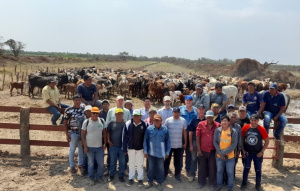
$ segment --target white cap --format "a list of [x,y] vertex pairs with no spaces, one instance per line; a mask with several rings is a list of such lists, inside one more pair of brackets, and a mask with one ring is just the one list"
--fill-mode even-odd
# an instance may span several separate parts
[[117,96],[116,100],[118,100],[123,99],[124,101],[124,97],[120,95],[118,96]]
[[84,111],[91,110],[92,108],[92,106],[90,105],[86,105]]
[[170,96],[164,96],[163,101],[171,101],[171,100]]

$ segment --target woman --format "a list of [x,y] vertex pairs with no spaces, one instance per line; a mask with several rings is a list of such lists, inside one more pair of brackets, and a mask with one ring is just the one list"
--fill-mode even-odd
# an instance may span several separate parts
[[234,128],[230,127],[230,118],[226,115],[221,118],[221,127],[215,130],[214,137],[214,146],[216,149],[216,153],[217,175],[217,189],[218,191],[222,189],[223,181],[223,177],[224,169],[226,168],[228,179],[228,190],[233,190],[234,178],[235,155],[234,151],[237,145],[238,135],[237,131]]

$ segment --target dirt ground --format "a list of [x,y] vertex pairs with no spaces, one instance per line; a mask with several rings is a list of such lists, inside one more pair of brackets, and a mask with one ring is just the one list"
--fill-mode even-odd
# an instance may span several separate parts
[[[128,188],[125,183],[120,183],[116,177],[113,182],[91,186],[87,177],[82,177],[78,174],[72,175],[68,170],[68,148],[52,147],[43,147],[31,146],[32,164],[30,167],[23,166],[20,161],[20,146],[14,145],[0,145],[0,190],[90,190],[127,190],[136,191],[144,188],[138,188],[136,184]],[[300,160],[292,159],[285,159],[283,169],[279,171],[272,167],[271,160],[264,160],[263,165],[262,187],[266,190],[300,190]],[[41,98],[31,99],[27,96],[23,96],[17,95],[14,89],[14,96],[10,98],[8,90],[0,92],[1,105],[5,105],[42,107],[42,102]],[[197,186],[197,181],[189,183],[186,176],[185,171],[182,171],[182,183],[177,183],[174,178],[175,174],[170,174],[168,180],[163,184],[164,190],[195,190]],[[46,140],[65,141],[65,134],[62,132],[30,131],[30,139],[41,140]],[[30,121],[31,124],[50,124],[50,114],[31,114]],[[0,112],[0,122],[19,123],[19,113],[10,113]],[[4,129],[0,129],[0,138],[18,138],[19,134],[19,130]],[[234,190],[239,190],[242,177],[242,166],[241,159],[238,163],[236,172],[237,172]],[[299,143],[286,143],[286,151],[291,152],[299,152]],[[250,183],[248,190],[253,190],[255,183],[255,173],[252,167],[249,177]],[[133,98],[134,108],[142,108],[142,103],[138,98]],[[111,107],[115,106],[114,99],[115,97],[111,97]],[[63,103],[72,104],[71,100],[63,100]],[[266,155],[271,156],[273,151],[268,150]],[[173,165],[171,164],[171,170],[174,173]],[[143,182],[146,183],[146,174]],[[162,105],[154,105],[158,108]],[[149,190],[157,190],[154,187]],[[206,186],[203,190],[209,190]],[[270,145],[274,144],[272,140]]]

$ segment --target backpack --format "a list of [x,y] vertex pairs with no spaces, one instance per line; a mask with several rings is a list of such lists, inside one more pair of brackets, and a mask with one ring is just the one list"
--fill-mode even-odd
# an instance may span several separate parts
[[[103,126],[105,123],[105,122],[103,118],[99,118],[98,116],[98,121],[102,123]],[[86,124],[86,130],[87,132],[88,123],[89,125],[89,120],[90,118],[84,120],[87,121]]]

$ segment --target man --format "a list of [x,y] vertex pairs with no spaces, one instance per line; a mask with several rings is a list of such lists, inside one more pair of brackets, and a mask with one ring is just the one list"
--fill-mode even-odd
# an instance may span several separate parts
[[229,104],[227,107],[227,113],[234,112],[235,112],[235,105],[233,104]]
[[133,103],[131,99],[127,100],[124,102],[124,107],[130,111],[131,117],[133,117]]
[[[68,105],[60,103],[60,94],[58,89],[56,86],[56,82],[54,79],[50,79],[48,82],[48,86],[47,84],[42,90],[43,103],[47,110],[52,114],[52,118],[51,119],[52,125],[57,125],[56,121],[60,118],[61,114],[62,108],[66,108],[69,107]],[[63,119],[62,117],[61,124],[63,123]]]
[[112,121],[115,121],[116,120],[115,111],[118,108],[122,108],[123,110],[123,118],[124,122],[126,122],[131,119],[131,116],[129,110],[123,107],[124,103],[124,97],[122,96],[117,96],[116,101],[116,107],[109,109],[107,116],[106,121],[107,124]]
[[248,117],[247,116],[246,107],[244,106],[240,106],[238,110],[238,116],[239,114],[237,121],[236,120],[237,124],[239,124],[241,128],[245,125],[248,124],[250,124],[250,121]]
[[81,126],[85,116],[84,112],[84,108],[80,105],[81,101],[81,97],[78,95],[74,95],[73,98],[73,106],[68,107],[65,111],[64,124],[65,131],[67,140],[69,143],[70,148],[69,149],[69,160],[70,170],[72,173],[76,173],[74,157],[74,152],[75,154],[76,147],[78,147],[78,166],[82,168],[83,162],[83,150],[82,146],[80,132],[81,134]]
[[104,99],[102,102],[101,108],[102,107],[99,117],[104,119],[106,122],[107,115],[109,110],[110,104],[108,100]]
[[163,101],[164,107],[158,110],[157,113],[161,116],[163,121],[162,122],[163,126],[164,124],[166,119],[172,116],[173,115],[173,111],[171,107],[170,108],[171,103],[171,99],[170,96],[164,96]]
[[246,92],[243,96],[243,97],[242,101],[243,105],[247,107],[247,116],[249,117],[253,114],[257,114],[260,109],[261,105],[263,102],[262,96],[256,91],[255,90],[255,86],[254,82],[250,81],[247,86],[248,88],[248,92]]
[[92,82],[92,76],[86,75],[83,78],[84,82],[79,85],[78,84],[77,91],[78,93],[81,97],[81,104],[85,106],[86,105],[91,105],[100,108],[101,106],[101,102],[98,97],[98,93],[96,85],[93,83]]
[[109,145],[110,149],[109,153],[110,159],[110,163],[109,168],[110,166],[109,172],[109,176],[108,181],[111,182],[114,178],[116,171],[117,159],[119,162],[119,169],[118,174],[119,172],[119,178],[120,182],[125,182],[124,176],[125,164],[125,156],[123,151],[122,150],[122,135],[125,124],[124,120],[123,119],[123,109],[118,107],[115,111],[116,120],[114,121],[109,122],[108,126],[107,127],[107,141]]
[[211,110],[208,110],[205,115],[206,119],[205,121],[201,121],[198,125],[196,130],[196,134],[197,150],[199,159],[198,166],[198,188],[200,189],[204,187],[206,183],[207,172],[208,172],[209,184],[211,187],[215,187],[216,181],[216,157],[215,159],[216,152],[215,148],[213,144],[214,133],[215,131],[220,125],[219,123],[213,120],[214,114]]
[[205,109],[205,111],[209,110],[210,106],[210,99],[207,93],[203,88],[201,84],[197,84],[195,87],[195,90],[197,90],[190,95],[193,97],[193,106],[197,107],[201,104],[204,105]]
[[143,149],[144,135],[147,128],[147,123],[141,120],[141,113],[139,109],[135,109],[133,112],[133,119],[126,122],[126,123],[123,134],[123,151],[127,156],[128,154],[129,162],[129,181],[128,185],[130,186],[134,183],[135,171],[135,166],[137,166],[138,182],[138,187],[142,187],[143,185],[143,166],[144,162]]
[[215,86],[215,90],[211,92],[210,92],[209,96],[210,98],[210,102],[211,104],[216,103],[218,104],[220,108],[219,109],[218,113],[222,116],[226,114],[227,99],[227,95],[223,92],[222,91],[222,84],[220,83],[216,83]]
[[203,104],[199,104],[197,110],[198,116],[192,120],[191,121],[188,125],[187,129],[189,136],[189,142],[192,161],[191,162],[190,175],[191,175],[188,179],[189,182],[193,182],[195,179],[196,172],[197,168],[198,157],[197,156],[197,150],[196,133],[196,129],[198,125],[199,122],[205,120],[205,107]]
[[145,107],[141,108],[142,118],[142,120],[147,120],[145,119],[149,118],[149,110],[152,104],[150,98],[146,97],[145,99],[144,97],[144,106]]
[[[83,156],[83,163],[82,167],[83,167],[81,174],[83,176],[87,175],[88,173],[88,158],[86,153],[84,151]],[[92,106],[88,105],[86,105],[84,110],[85,116],[84,120],[88,119],[90,118],[92,114],[91,113]],[[97,166],[97,164],[95,161],[94,166],[96,168],[95,166]]]
[[276,130],[274,133],[274,137],[276,140],[280,140],[280,135],[287,123],[287,119],[284,112],[285,112],[286,106],[284,95],[280,92],[278,92],[276,83],[271,83],[270,88],[269,86],[269,91],[265,91],[263,95],[263,102],[259,111],[260,115],[263,111],[264,119],[264,127],[266,130],[268,134],[269,132],[269,128],[271,120],[275,121],[279,120],[279,125],[278,125]]
[[[250,171],[252,159],[253,160],[256,174],[256,183],[255,188],[258,190],[262,190],[261,185],[261,174],[262,174],[261,170],[263,159],[263,155],[269,144],[269,140],[267,132],[264,127],[258,125],[259,119],[259,115],[255,114],[253,114],[250,118],[250,124],[246,125],[242,128],[243,146],[243,157],[245,160],[243,175],[243,179],[241,187],[241,189],[246,189],[247,185],[249,171]],[[263,141],[264,139],[264,143],[263,145]]]
[[163,125],[162,124],[162,119],[160,115],[156,114],[154,117],[154,125],[149,126],[147,129],[145,133],[143,146],[144,148],[144,157],[148,159],[149,163],[149,168],[147,174],[148,181],[148,185],[144,189],[148,189],[152,187],[154,178],[155,178],[158,184],[158,190],[161,191],[163,190],[161,183],[165,180],[164,175],[164,160],[169,157],[169,154],[171,149],[171,145],[170,141],[168,128]]
[[149,118],[148,118],[144,121],[149,125],[147,126],[152,125],[153,125],[154,119],[154,115],[157,114],[157,110],[153,107],[152,106],[149,110]]
[[[186,124],[189,124],[191,120],[197,117],[198,116],[196,107],[195,107],[192,105],[193,101],[193,97],[190,95],[186,95],[185,98],[185,104],[186,105],[178,107],[180,108],[180,117],[184,118],[186,122]],[[186,154],[185,167],[187,176],[189,177],[190,176],[191,158],[191,153],[189,149],[190,145],[189,146],[189,142],[187,142],[187,147],[184,149]],[[183,159],[181,162],[181,167],[183,164]],[[187,140],[189,139],[187,134]]]
[[211,106],[211,110],[213,111],[214,115],[213,120],[219,123],[221,122],[221,114],[219,114],[219,105],[217,103],[213,103]]
[[[187,143],[187,135],[186,128],[187,130],[186,122],[184,118],[180,117],[180,109],[176,107],[174,108],[173,109],[173,117],[168,118],[165,122],[165,126],[168,128],[170,137],[171,145],[170,157],[169,157],[165,160],[164,165],[165,178],[167,178],[170,163],[172,155],[173,153],[174,157],[175,177],[175,179],[179,182],[181,182],[180,173],[181,175],[181,167],[182,169],[181,163],[183,156],[183,150],[181,149],[186,149]],[[184,137],[184,143],[183,145],[182,141]]]
[[[102,144],[102,141],[106,142],[106,125],[104,120],[99,118],[98,118],[100,111],[98,107],[93,107],[91,110],[91,114],[92,114],[91,118],[87,119],[83,122],[82,129],[82,141],[84,148],[84,152],[87,154],[88,158],[88,174],[90,179],[93,183],[94,184],[98,181],[104,184],[104,180],[102,179],[104,166],[104,153],[106,146],[105,144]],[[97,163],[97,168],[95,173],[94,169],[94,161],[95,159]],[[96,172],[96,176],[95,178],[95,174]]]

